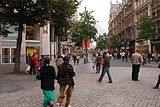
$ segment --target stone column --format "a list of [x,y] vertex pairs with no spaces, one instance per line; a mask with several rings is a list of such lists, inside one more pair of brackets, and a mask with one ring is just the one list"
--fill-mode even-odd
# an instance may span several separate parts
[[151,42],[152,41],[148,40],[147,41],[149,47],[149,51],[151,54]]
[[46,56],[50,57],[50,23],[48,23],[48,24],[40,28],[40,34],[41,38],[40,43],[41,54],[42,56]]
[[151,8],[151,3],[149,3],[148,6],[148,16],[151,16],[152,13],[150,12],[152,11]]
[[26,40],[25,42],[26,38],[26,25],[23,25],[24,28],[22,34],[22,38],[21,51],[21,58],[20,59],[21,63],[26,63]]
[[2,36],[0,34],[0,64],[2,64]]

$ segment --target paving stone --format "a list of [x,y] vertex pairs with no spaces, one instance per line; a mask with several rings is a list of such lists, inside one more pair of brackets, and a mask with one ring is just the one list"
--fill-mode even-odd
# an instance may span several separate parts
[[[76,85],[74,90],[71,103],[72,107],[160,107],[160,89],[156,90],[152,89],[155,84],[157,80],[157,76],[159,75],[159,69],[156,68],[142,67],[140,71],[139,80],[141,81],[131,81],[131,68],[130,66],[120,67],[111,66],[110,70],[113,78],[113,83],[111,84],[107,83],[108,81],[107,75],[105,75],[105,76],[101,83],[97,82],[98,77],[99,79],[99,74],[96,74],[92,69],[92,63],[84,64],[83,65],[82,61],[80,65],[75,65],[74,68],[76,72],[75,81]],[[43,98],[41,89],[40,88],[40,81],[36,81],[34,80],[33,86],[26,89],[22,89],[22,90],[4,94],[0,94],[0,107],[42,107]],[[58,85],[57,83],[55,84],[56,88],[56,97],[58,97]],[[64,107],[64,102],[63,105]]]

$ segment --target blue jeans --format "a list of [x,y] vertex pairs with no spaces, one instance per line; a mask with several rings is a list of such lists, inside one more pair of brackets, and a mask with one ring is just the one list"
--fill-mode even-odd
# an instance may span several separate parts
[[97,73],[100,73],[101,68],[101,64],[97,63],[96,62],[96,67]]
[[109,81],[110,82],[112,82],[111,73],[110,75],[109,67],[103,67],[101,75],[99,78],[100,83],[101,82],[105,74],[106,73],[107,73]]

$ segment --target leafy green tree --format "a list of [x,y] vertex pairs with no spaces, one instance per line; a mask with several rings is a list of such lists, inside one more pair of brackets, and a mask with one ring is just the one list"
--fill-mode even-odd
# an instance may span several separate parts
[[25,24],[29,25],[40,24],[45,24],[47,20],[49,20],[50,17],[49,16],[50,14],[49,13],[53,10],[50,10],[51,4],[53,4],[53,0],[45,0],[47,1],[41,0],[1,0],[0,5],[0,9],[1,9],[0,13],[0,17],[1,23],[3,23],[13,25],[18,25],[18,35],[16,49],[16,58],[15,62],[14,71],[12,72],[19,72],[20,70],[20,55],[21,49],[22,37],[23,25]]
[[109,39],[108,34],[107,36],[105,32],[103,35],[99,35],[99,36],[96,41],[97,42],[96,49],[100,49],[101,50],[105,49],[108,42],[109,42]]
[[[52,21],[52,22],[56,28],[57,29],[58,29],[56,33],[60,31],[61,32],[63,28],[67,28],[68,26],[68,20],[75,11],[78,5],[79,5],[77,1],[78,0],[1,0],[0,5],[0,21],[2,26],[2,24],[4,25],[8,24],[13,25],[18,25],[18,34],[16,50],[16,58],[15,62],[14,71],[12,72],[19,72],[20,70],[20,54],[21,50],[22,36],[23,26],[24,24],[29,25],[38,25],[42,26],[46,24],[48,21]],[[0,30],[1,34],[5,32],[6,33],[7,32],[5,28],[4,27],[0,27],[1,28]],[[62,33],[59,33],[58,36],[62,34]],[[67,31],[67,29],[64,30]]]
[[71,34],[73,38],[73,40],[74,40],[79,43],[76,43],[80,45],[80,41],[81,43],[82,39],[85,39],[86,57],[86,62],[88,62],[88,54],[87,50],[88,52],[87,45],[87,41],[89,38],[90,40],[92,36],[95,35],[96,35],[97,31],[96,26],[95,28],[96,23],[96,19],[95,21],[94,16],[92,16],[93,11],[89,12],[86,8],[85,6],[85,9],[83,13],[80,13],[80,17],[81,17],[79,21],[73,24],[72,28],[71,29]]
[[80,16],[82,18],[78,21],[72,24],[72,26],[70,32],[71,30],[71,34],[73,41],[75,41],[78,46],[81,46],[81,41],[84,39],[89,39],[94,38],[95,34],[96,36],[97,30],[95,26],[96,24],[96,19],[95,21],[94,16],[92,16],[93,11],[89,12],[85,7],[85,11],[82,13],[80,13]]
[[141,16],[140,21],[139,34],[138,35],[140,39],[150,39],[156,37],[157,33],[156,35],[155,25],[152,20],[149,16],[144,14],[144,15]]
[[114,36],[111,36],[110,41],[112,48],[114,49],[118,47],[120,43],[118,37],[116,35],[112,35]]
[[81,2],[80,2],[77,0],[56,0],[55,3],[54,9],[52,10],[54,10],[52,14],[52,22],[55,29],[55,34],[58,39],[58,51],[62,50],[59,48],[61,48],[60,45],[60,41],[62,41],[62,37],[66,37],[68,34],[67,32],[70,28],[73,20],[72,19],[73,14],[77,11],[77,9]]

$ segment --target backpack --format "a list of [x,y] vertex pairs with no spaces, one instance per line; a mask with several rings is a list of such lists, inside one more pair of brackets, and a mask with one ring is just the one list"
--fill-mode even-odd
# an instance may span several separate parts
[[96,60],[97,63],[100,63],[102,59],[101,56],[98,56]]

